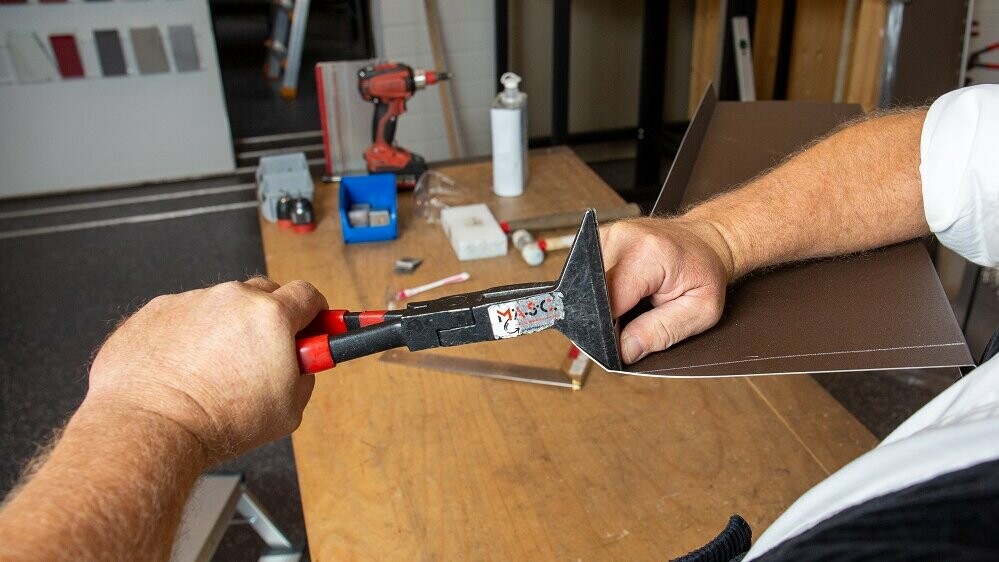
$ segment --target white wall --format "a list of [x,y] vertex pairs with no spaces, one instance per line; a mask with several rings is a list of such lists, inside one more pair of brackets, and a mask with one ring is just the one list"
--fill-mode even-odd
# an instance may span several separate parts
[[[0,197],[118,185],[227,172],[234,169],[231,135],[223,95],[207,0],[152,0],[137,2],[115,0],[102,2],[75,1],[62,4],[0,5],[0,44],[6,43],[7,32],[35,31],[49,49],[47,38],[50,33],[75,33],[86,77],[33,84],[0,84]],[[169,43],[164,43],[172,72],[140,76],[128,42],[129,28],[157,25],[165,41],[169,25],[193,24],[201,71],[177,73]],[[118,28],[128,65],[128,76],[102,78],[93,41],[92,30]]]
[[[494,23],[493,2],[487,1],[438,0],[437,5],[447,70],[455,74],[450,83],[451,100],[457,115],[457,127],[464,157],[491,153],[489,121],[489,108],[496,91]],[[427,28],[424,3],[414,0],[371,0],[371,11],[378,58],[406,63],[415,68],[435,69]],[[450,155],[437,85],[416,93],[409,103],[407,113],[400,118],[397,128],[397,140],[400,145],[423,156],[429,161],[449,159]]]

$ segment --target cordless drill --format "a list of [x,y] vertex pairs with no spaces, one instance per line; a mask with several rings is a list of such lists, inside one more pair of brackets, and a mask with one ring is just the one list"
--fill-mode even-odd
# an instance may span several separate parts
[[406,111],[406,102],[416,91],[451,77],[448,72],[416,69],[401,63],[385,62],[360,69],[358,73],[358,87],[363,98],[374,103],[375,107],[372,130],[373,144],[365,150],[364,155],[369,173],[396,173],[398,188],[413,188],[419,178],[428,168],[422,157],[394,144],[397,119]]

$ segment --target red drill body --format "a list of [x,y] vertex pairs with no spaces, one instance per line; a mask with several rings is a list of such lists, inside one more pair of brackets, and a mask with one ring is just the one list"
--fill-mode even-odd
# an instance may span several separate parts
[[364,153],[369,173],[396,173],[399,187],[412,188],[427,167],[422,157],[394,144],[397,119],[406,111],[406,102],[416,91],[451,77],[447,72],[414,69],[402,63],[387,62],[363,68],[358,74],[358,87],[363,98],[376,104],[372,127],[373,143]]

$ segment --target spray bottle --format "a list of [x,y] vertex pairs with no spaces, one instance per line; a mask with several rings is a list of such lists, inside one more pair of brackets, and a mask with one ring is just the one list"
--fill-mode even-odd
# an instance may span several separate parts
[[493,161],[493,192],[500,196],[513,197],[522,195],[527,179],[527,95],[519,90],[520,76],[507,71],[499,78],[505,90],[497,95],[491,107],[491,126]]

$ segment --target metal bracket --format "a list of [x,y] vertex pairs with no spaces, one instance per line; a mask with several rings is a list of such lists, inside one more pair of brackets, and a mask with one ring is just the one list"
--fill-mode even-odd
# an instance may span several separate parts
[[298,562],[302,556],[302,549],[294,547],[292,543],[277,526],[258,500],[247,489],[245,485],[241,485],[241,494],[236,506],[236,510],[268,546],[268,550],[261,554],[258,560],[262,562]]

